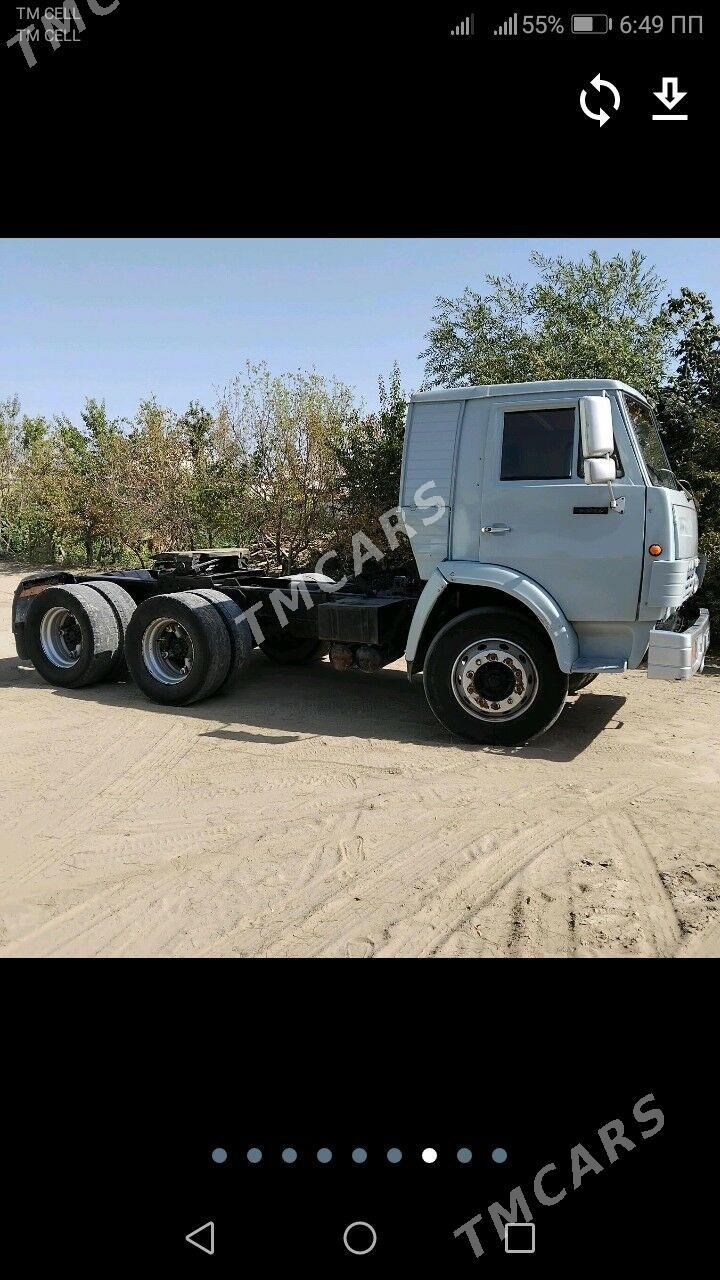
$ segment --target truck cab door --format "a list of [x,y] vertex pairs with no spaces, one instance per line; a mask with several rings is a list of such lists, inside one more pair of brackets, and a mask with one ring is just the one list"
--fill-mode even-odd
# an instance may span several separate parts
[[545,588],[572,622],[636,620],[643,562],[646,489],[615,396],[611,396],[619,479],[612,486],[623,510],[621,515],[610,510],[608,487],[584,484],[580,446],[579,391],[552,396],[498,397],[490,411],[482,480],[479,561],[519,571]]

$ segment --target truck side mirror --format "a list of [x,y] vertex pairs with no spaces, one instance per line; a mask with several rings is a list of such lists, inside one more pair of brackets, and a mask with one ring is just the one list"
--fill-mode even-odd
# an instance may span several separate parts
[[584,464],[584,479],[586,484],[607,484],[610,496],[610,510],[621,514],[624,509],[624,498],[617,500],[613,494],[612,483],[617,477],[616,465],[612,455],[614,451],[614,439],[611,400],[605,396],[586,396],[580,398],[580,417],[582,449]]
[[584,479],[586,484],[603,484],[610,483],[616,479],[617,471],[614,459],[605,457],[585,458],[584,463]]
[[[598,459],[612,455],[614,448],[614,440],[611,402],[607,397],[595,396],[588,396],[580,398],[580,417],[583,459]],[[597,483],[601,481],[588,481],[588,483]]]
[[580,417],[582,450],[584,462],[584,479],[586,484],[607,484],[610,492],[610,510],[621,513],[624,507],[624,499],[616,500],[612,488],[612,482],[616,479],[617,471],[615,462],[611,455],[614,451],[614,437],[612,419],[612,407],[609,398],[602,396],[587,396],[580,399]]

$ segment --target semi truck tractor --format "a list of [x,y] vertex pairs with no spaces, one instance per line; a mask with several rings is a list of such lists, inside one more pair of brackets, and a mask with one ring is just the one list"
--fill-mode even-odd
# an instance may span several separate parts
[[[244,666],[256,646],[275,664],[310,664],[328,655],[334,668],[375,671],[405,656],[409,678],[422,676],[427,701],[438,720],[452,733],[479,743],[518,746],[546,731],[559,718],[567,699],[599,675],[637,668],[646,657],[648,678],[684,681],[702,669],[709,640],[709,614],[693,602],[705,567],[699,555],[696,505],[689,486],[675,476],[664,449],[652,408],[643,395],[619,381],[592,379],[470,387],[413,394],[407,414],[398,508],[384,517],[387,532],[406,534],[415,561],[409,573],[386,572],[375,561],[351,578],[327,575],[328,554],[316,573],[277,576],[255,570],[237,548],[169,552],[153,557],[153,568],[104,572],[37,571],[21,580],[12,603],[16,648],[50,684],[70,690],[128,675],[149,698],[166,705],[187,705],[242,684]],[[327,683],[329,696],[338,696],[335,681]]]

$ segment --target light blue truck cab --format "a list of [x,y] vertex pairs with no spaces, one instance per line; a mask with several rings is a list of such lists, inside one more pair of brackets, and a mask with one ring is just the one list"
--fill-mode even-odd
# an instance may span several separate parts
[[[705,567],[698,556],[697,510],[690,490],[674,474],[663,447],[652,408],[643,395],[617,380],[551,381],[427,391],[412,396],[408,411],[401,482],[401,512],[424,587],[412,619],[405,654],[410,674],[423,671],[428,702],[445,725],[476,740],[513,743],[543,732],[561,712],[565,696],[600,673],[637,668],[647,653],[649,678],[685,679],[702,669],[709,638],[708,614],[692,603]],[[443,499],[431,522],[426,517],[428,482]]]

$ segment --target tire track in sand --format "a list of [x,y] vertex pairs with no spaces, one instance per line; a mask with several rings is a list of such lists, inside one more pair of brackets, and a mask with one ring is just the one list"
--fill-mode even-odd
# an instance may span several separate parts
[[0,882],[5,889],[27,883],[48,869],[80,831],[99,830],[127,810],[147,792],[160,783],[193,746],[197,734],[178,718],[172,725],[158,726],[157,731],[139,734],[127,733],[125,723],[108,745],[80,768],[70,784],[56,788],[55,794],[62,803],[61,815],[53,822],[53,793],[47,794],[38,800],[22,823],[7,829],[9,834],[20,835],[26,844],[34,839],[38,846],[35,855],[26,861],[20,875],[13,871]]
[[[578,834],[606,816],[608,811],[622,805],[638,794],[636,783],[625,782],[612,784],[562,815],[555,815],[519,832],[500,847],[491,852],[482,864],[474,863],[445,888],[442,894],[429,897],[429,919],[423,922],[411,921],[404,925],[402,935],[389,946],[377,951],[378,955],[408,956],[417,955],[429,956],[437,953],[459,929],[470,923],[477,923],[479,915],[493,905],[500,893],[526,872],[539,857],[551,853],[569,836]],[[468,914],[465,904],[455,900],[469,896],[473,897],[473,915]],[[443,923],[441,928],[433,928],[434,918]],[[571,928],[569,919],[565,937],[570,938]]]
[[656,954],[663,956],[673,955],[682,940],[683,934],[670,896],[661,879],[655,858],[634,820],[626,813],[612,813],[607,816],[606,827],[614,847],[618,862],[624,867],[629,883],[634,884],[636,891],[634,895],[636,908],[654,942]]
[[[613,783],[604,792],[584,802],[584,811],[550,817],[506,840],[501,832],[496,836],[502,847],[467,865],[467,851],[479,842],[478,832],[465,829],[458,839],[447,838],[458,815],[454,805],[445,821],[434,821],[431,830],[389,853],[386,846],[366,857],[353,884],[350,899],[336,904],[337,884],[309,885],[300,898],[294,897],[292,912],[278,920],[274,911],[264,912],[265,918],[254,922],[261,930],[263,941],[262,954],[343,955],[348,944],[358,937],[379,936],[384,944],[374,950],[376,955],[431,954],[468,916],[456,911],[449,926],[444,927],[441,935],[421,942],[412,926],[416,912],[408,911],[409,888],[430,871],[444,872],[452,894],[481,878],[482,889],[476,904],[480,910],[490,904],[498,893],[541,854],[565,837],[638,793],[635,782]],[[332,916],[333,943],[318,945],[312,934],[323,927],[323,915],[328,911]],[[419,907],[438,898],[437,887],[420,892]],[[356,898],[366,898],[378,904],[368,912],[358,912]],[[402,919],[404,936],[391,944],[390,931]],[[294,931],[289,941],[288,931]]]

